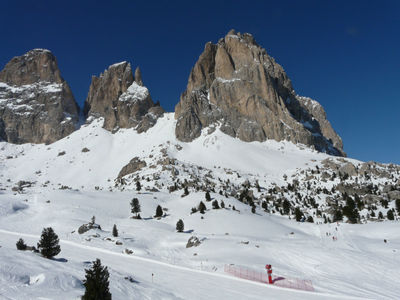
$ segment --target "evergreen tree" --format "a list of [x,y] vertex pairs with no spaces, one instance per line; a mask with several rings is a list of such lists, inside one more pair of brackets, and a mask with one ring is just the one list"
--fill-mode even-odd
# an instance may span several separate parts
[[198,209],[201,214],[204,214],[206,209],[206,205],[201,201],[199,204]]
[[341,221],[343,220],[343,215],[341,210],[339,209],[337,210],[336,210],[334,214],[333,219],[334,222]]
[[380,219],[381,219],[385,218],[383,217],[383,213],[380,211],[378,215],[379,220]]
[[219,209],[220,208],[217,200],[214,200],[212,203],[213,209]]
[[131,212],[136,214],[136,218],[138,218],[138,213],[142,211],[141,210],[140,204],[138,198],[133,198],[131,201],[130,206],[131,204]]
[[251,211],[254,215],[256,212],[256,207],[254,206],[252,206]]
[[307,222],[314,223],[313,217],[312,216],[308,216],[307,221]]
[[206,202],[207,201],[211,201],[211,197],[209,191],[207,191],[205,195]]
[[297,208],[296,206],[295,211],[295,217],[297,222],[300,222],[303,216],[303,214],[298,206]]
[[220,205],[220,206],[222,209],[225,208],[225,204],[223,200],[221,200]]
[[161,206],[159,204],[156,209],[156,212],[155,217],[162,217],[163,215],[163,211]]
[[141,184],[139,180],[137,181],[136,182],[136,191],[140,191],[141,189]]
[[392,210],[388,210],[387,215],[388,220],[394,220],[394,215]]
[[182,220],[180,218],[176,225],[176,230],[179,232],[183,232],[184,228],[184,224]]
[[44,228],[42,232],[41,238],[37,246],[40,252],[43,256],[47,258],[51,258],[55,256],[60,253],[61,250],[59,244],[59,239],[57,235],[51,227],[47,227],[49,228]]
[[286,199],[285,198],[282,204],[283,212],[285,215],[289,214],[291,206],[290,202]]
[[347,217],[350,223],[357,223],[358,218],[359,220],[359,215],[357,210],[355,202],[351,197],[346,194],[348,193],[344,193],[343,196],[346,201],[346,205],[347,206],[343,207],[343,215]]
[[22,238],[21,238],[17,241],[16,246],[18,250],[26,250],[27,246]]
[[115,237],[118,237],[118,232],[117,227],[114,223],[112,231],[112,235]]
[[395,202],[397,212],[398,212],[399,215],[400,213],[400,199],[397,199]]
[[186,197],[189,193],[189,191],[187,187],[188,186],[185,186],[184,190],[184,194]]
[[93,215],[89,224],[92,225],[96,224],[95,223],[96,217],[94,216]]
[[112,300],[111,294],[109,290],[109,273],[107,267],[102,267],[100,259],[96,259],[96,261],[94,261],[91,269],[85,269],[86,274],[84,279],[83,284],[85,288],[85,293],[82,297],[82,300]]

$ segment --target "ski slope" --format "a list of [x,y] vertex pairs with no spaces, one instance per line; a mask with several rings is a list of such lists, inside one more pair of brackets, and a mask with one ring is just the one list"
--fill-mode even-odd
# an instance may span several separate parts
[[[304,147],[284,142],[245,143],[216,131],[210,135],[205,134],[191,143],[181,143],[175,139],[173,114],[165,114],[149,132],[141,134],[125,129],[113,134],[103,129],[101,120],[94,120],[69,136],[51,145],[14,145],[0,142],[0,299],[78,299],[83,292],[84,269],[89,267],[91,261],[100,258],[110,271],[110,286],[113,299],[357,299],[397,299],[400,292],[400,234],[397,222],[368,223],[360,225],[299,223],[282,216],[269,214],[258,208],[254,215],[248,206],[231,197],[226,198],[216,193],[211,193],[211,198],[225,201],[225,208],[216,210],[204,198],[204,193],[191,190],[189,195],[182,197],[182,190],[168,193],[167,186],[171,184],[171,177],[164,172],[158,182],[165,185],[157,192],[148,191],[154,185],[153,181],[141,180],[143,187],[141,192],[135,191],[135,186],[116,187],[114,181],[122,167],[136,156],[147,162],[147,167],[140,172],[140,176],[149,176],[163,167],[155,164],[166,154],[180,163],[177,177],[184,181],[186,169],[196,172],[212,172],[216,178],[235,180],[240,183],[249,178],[260,178],[260,184],[281,183],[283,174],[289,176],[301,169],[316,165],[329,156]],[[262,271],[267,263],[272,264],[274,275],[311,280],[315,289],[314,293],[279,288],[236,278],[224,272],[224,264],[235,264]],[[61,253],[53,260],[47,260],[34,253],[17,251],[14,243],[21,237],[30,245],[36,245],[43,228],[52,226],[61,239]],[[81,235],[76,232],[79,226],[90,221],[91,216],[96,216],[96,223],[101,225],[102,230],[91,230]],[[134,196],[140,200],[142,220],[132,219],[129,202]],[[191,208],[197,206],[201,200],[208,206],[205,214],[191,213]],[[186,248],[186,243],[191,236],[197,236],[202,242],[198,247]],[[21,180],[34,182],[19,192],[11,190]],[[174,226],[180,218],[185,222],[185,233],[177,233]],[[159,219],[153,218],[158,204],[165,208],[165,216]],[[115,223],[119,231],[119,238],[113,238],[110,231]],[[125,248],[134,252],[130,255],[125,253]]]

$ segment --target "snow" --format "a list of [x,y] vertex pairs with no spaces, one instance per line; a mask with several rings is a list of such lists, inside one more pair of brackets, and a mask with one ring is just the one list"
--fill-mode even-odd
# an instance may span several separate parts
[[119,97],[119,101],[133,101],[131,102],[140,101],[146,99],[149,95],[148,89],[147,88],[143,86],[139,86],[136,82],[133,82],[129,87],[126,92],[125,92]]
[[[154,186],[152,181],[140,180],[144,188],[139,192],[129,185],[120,188],[114,187],[114,180],[123,166],[136,156],[146,161],[148,166],[139,175],[146,177],[162,167],[151,168],[151,164],[163,157],[163,151],[178,162],[174,166],[180,173],[177,177],[184,181],[184,168],[198,173],[212,171],[214,177],[239,182],[256,178],[265,186],[270,182],[282,183],[284,173],[289,177],[303,169],[317,165],[330,156],[290,142],[271,141],[246,143],[215,130],[211,135],[203,131],[201,136],[189,144],[177,141],[174,132],[176,122],[172,113],[167,113],[145,133],[139,134],[132,129],[121,129],[114,134],[102,129],[103,119],[95,119],[67,137],[49,145],[18,144],[0,143],[0,299],[78,299],[83,293],[84,269],[90,267],[90,262],[99,257],[110,270],[110,288],[114,299],[371,299],[396,299],[400,291],[400,244],[398,222],[392,221],[354,225],[298,223],[283,216],[269,214],[259,209],[253,214],[248,206],[231,197],[226,198],[216,193],[211,193],[211,197],[225,202],[225,209],[214,210],[204,198],[204,193],[191,190],[189,196],[181,197],[182,191],[169,193],[166,188],[172,181],[162,173],[159,181],[166,186],[157,193],[145,189]],[[286,289],[236,278],[224,272],[224,264],[235,264],[262,271],[267,263],[272,264],[274,274],[278,276],[311,280],[316,292],[308,292]],[[15,243],[21,237],[30,245],[36,245],[43,227],[52,226],[60,238],[61,253],[52,260],[48,260],[35,253],[16,250]],[[129,201],[136,196],[142,205],[141,220],[131,219]],[[93,215],[102,229],[91,230],[81,235],[76,232],[79,226],[88,222]],[[20,193],[11,190],[21,180],[35,182]],[[186,248],[186,242],[193,235],[203,241],[199,247]],[[207,207],[205,215],[189,212],[203,200]],[[153,218],[157,205],[167,208],[166,215],[159,219]],[[174,226],[179,218],[185,222],[185,233],[177,233]],[[120,237],[114,238],[110,232],[115,223]],[[335,242],[326,233],[334,234],[339,238]],[[134,251],[131,255],[125,253],[125,248]],[[134,283],[124,278],[133,277]],[[91,151],[81,152],[86,147]]]
[[218,77],[215,79],[219,82],[224,83],[231,83],[236,81],[240,81],[242,79],[238,78],[226,79],[224,78]]
[[119,66],[127,63],[127,61],[121,61],[123,62],[116,63],[111,65],[110,68],[114,67],[118,67]]

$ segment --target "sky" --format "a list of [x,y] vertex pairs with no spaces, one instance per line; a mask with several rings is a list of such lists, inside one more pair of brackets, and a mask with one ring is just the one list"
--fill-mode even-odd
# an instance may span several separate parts
[[189,73],[208,41],[216,42],[231,29],[252,34],[258,43],[285,69],[297,93],[315,99],[322,104],[333,127],[343,139],[345,152],[351,157],[366,161],[392,162],[400,165],[400,102],[398,91],[400,87],[400,1],[311,1],[305,0],[281,1],[187,1],[14,1],[2,0],[0,12],[0,69],[13,57],[21,55],[33,48],[47,48],[55,54],[63,77],[70,85],[78,104],[82,106],[88,92],[92,75],[99,75],[111,64],[122,61],[129,61],[133,68],[140,65],[144,83],[149,89],[154,102],[158,100],[167,111],[173,111],[181,93],[185,90]]

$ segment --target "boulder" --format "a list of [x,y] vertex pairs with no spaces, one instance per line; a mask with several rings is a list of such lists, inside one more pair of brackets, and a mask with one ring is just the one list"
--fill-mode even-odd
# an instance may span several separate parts
[[200,245],[201,243],[201,241],[195,236],[191,236],[188,241],[186,245],[186,248],[196,247]]
[[147,166],[146,162],[142,160],[141,161],[138,157],[134,157],[128,164],[123,167],[119,173],[117,178],[119,179],[127,175],[135,172],[138,171]]
[[351,177],[352,176],[356,176],[357,174],[357,170],[354,165],[350,162],[347,162],[338,169],[339,173],[343,175],[347,175]]
[[396,190],[388,192],[388,198],[391,200],[400,200],[400,191]]

